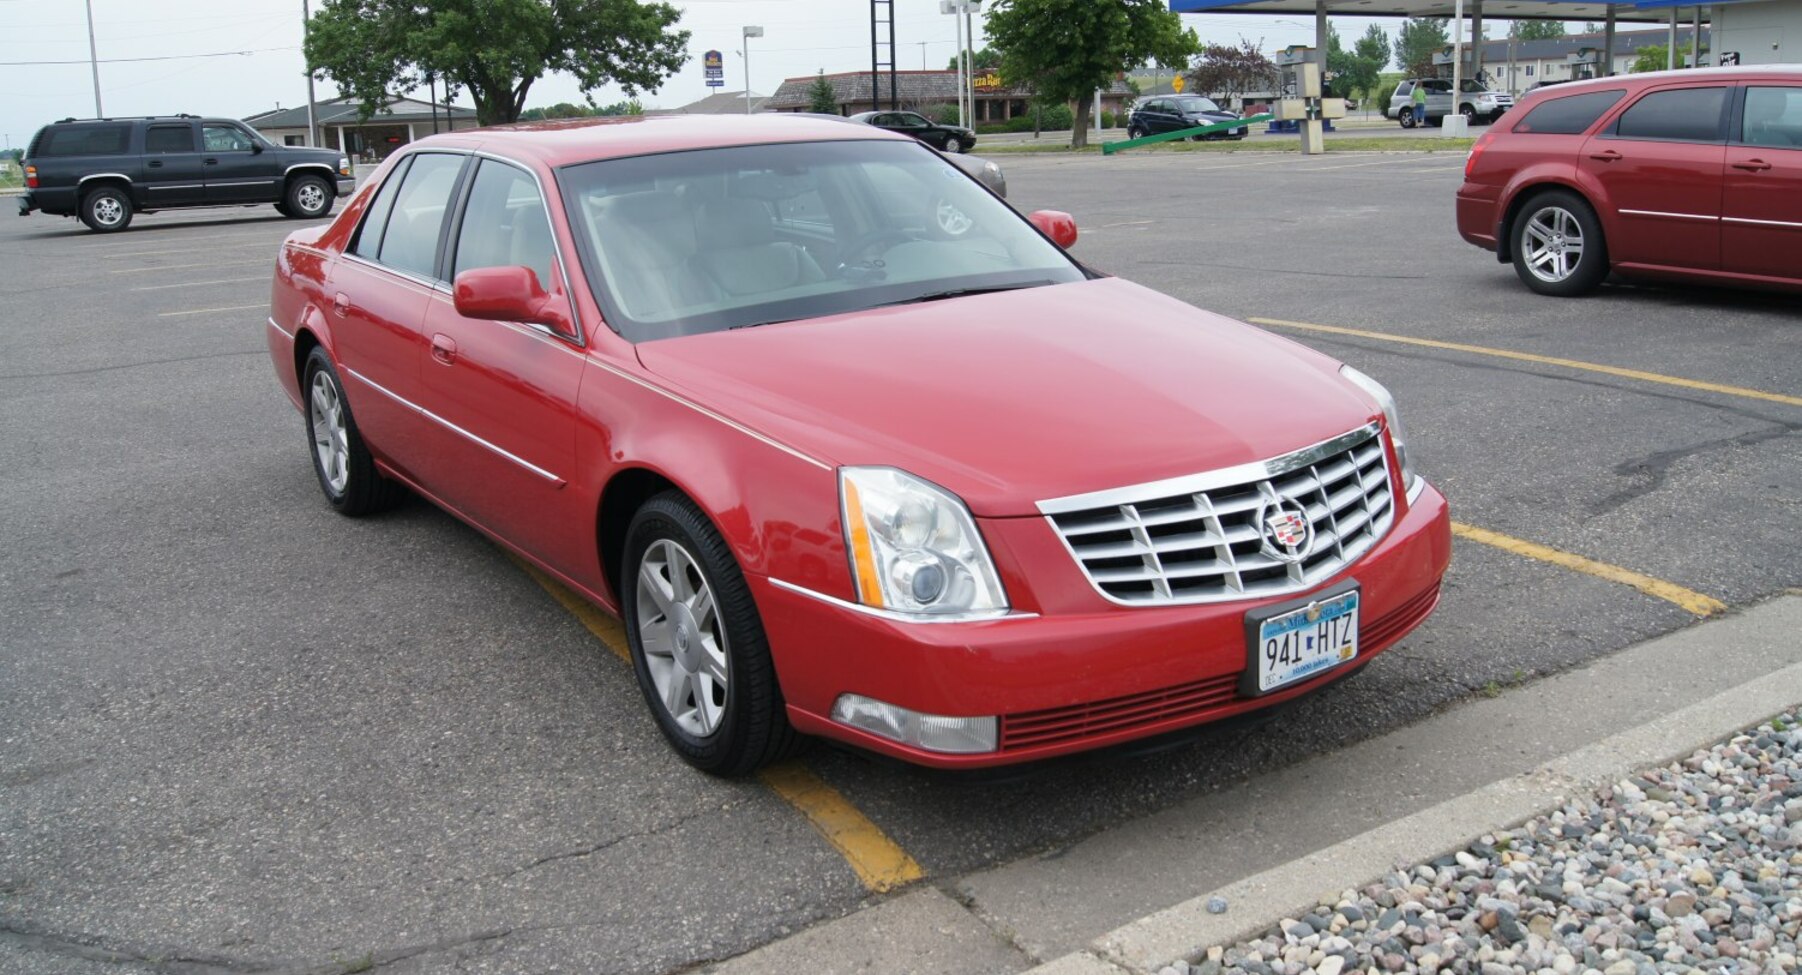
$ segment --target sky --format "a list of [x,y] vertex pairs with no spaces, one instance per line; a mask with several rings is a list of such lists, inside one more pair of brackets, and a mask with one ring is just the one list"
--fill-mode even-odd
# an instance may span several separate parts
[[[306,92],[301,51],[303,0],[91,0],[103,111],[112,116],[188,113],[239,118],[271,108],[304,105]],[[750,41],[751,89],[770,95],[785,78],[825,71],[869,70],[869,4],[864,0],[675,0],[691,33],[689,63],[655,92],[639,96],[647,107],[675,107],[707,96],[700,55],[711,48],[724,52],[726,91],[743,88],[742,26],[762,25],[765,35]],[[63,117],[95,116],[84,0],[0,0],[0,146],[23,146],[42,124]],[[902,69],[944,68],[956,48],[954,18],[940,13],[938,0],[894,0],[898,62]],[[1207,42],[1237,43],[1242,37],[1260,43],[1267,52],[1314,39],[1311,19],[1224,15],[1184,15],[1183,20]],[[583,99],[574,79],[553,74],[538,81],[529,93],[528,107]],[[1337,30],[1349,40],[1363,34],[1370,18],[1333,18]],[[621,100],[624,92],[610,85],[593,93],[599,105]],[[337,94],[329,81],[316,85],[321,101]],[[1382,20],[1391,33],[1400,21]]]

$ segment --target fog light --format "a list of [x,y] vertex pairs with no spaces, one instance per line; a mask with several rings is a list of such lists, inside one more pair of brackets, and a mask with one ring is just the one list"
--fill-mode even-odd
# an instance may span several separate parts
[[925,714],[855,694],[844,694],[837,699],[832,710],[832,719],[839,723],[925,750],[946,753],[978,753],[995,751],[997,742],[997,720],[994,716],[971,717],[950,717]]

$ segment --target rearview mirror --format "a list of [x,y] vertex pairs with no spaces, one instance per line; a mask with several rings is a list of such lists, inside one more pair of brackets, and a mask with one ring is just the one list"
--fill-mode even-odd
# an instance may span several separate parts
[[458,313],[468,318],[540,324],[565,333],[570,331],[569,323],[559,307],[559,300],[545,291],[532,268],[521,266],[502,266],[467,270],[457,275],[454,284],[454,305]]
[[1027,218],[1032,224],[1061,248],[1067,249],[1073,246],[1078,238],[1078,229],[1074,218],[1066,212],[1050,210],[1038,210],[1030,213]]

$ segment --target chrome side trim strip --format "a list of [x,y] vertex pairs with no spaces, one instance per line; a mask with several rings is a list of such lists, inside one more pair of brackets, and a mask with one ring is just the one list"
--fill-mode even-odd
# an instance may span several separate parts
[[287,167],[284,171],[284,175],[291,173],[296,169],[309,168],[324,170],[334,176],[339,175],[338,171],[332,167],[322,162],[304,162],[294,164]]
[[274,329],[284,335],[291,341],[295,338],[295,334],[280,326],[272,317],[267,317],[267,323],[269,327]]
[[1360,444],[1377,435],[1381,423],[1373,421],[1359,428],[1279,457],[1186,476],[1041,501],[1036,504],[1042,514],[1051,515],[1102,507],[1109,507],[1170,496],[1201,493],[1223,487],[1271,478],[1308,466]]
[[679,395],[591,356],[587,361],[592,365],[607,371],[696,411],[763,443],[786,453],[800,460],[827,471],[836,470],[833,466]]
[[407,408],[412,410],[470,441],[551,482],[560,489],[567,483],[564,479],[501,448],[383,387],[348,366],[343,366],[344,371],[362,383]]
[[903,614],[850,602],[779,579],[770,576],[769,582],[776,587],[810,597],[838,608],[894,622],[932,624],[988,622],[1000,620],[1023,620],[1039,618],[1037,613],[1017,613],[1010,610],[985,611],[974,613],[935,616]]
[[1754,219],[1752,218],[1722,217],[1723,222],[1745,225],[1781,227],[1802,230],[1802,223],[1796,222]]
[[401,279],[406,282],[418,285],[426,295],[436,289],[436,283],[413,273],[375,262],[346,250],[337,255],[342,259]]
[[1629,209],[1620,209],[1618,212],[1624,215],[1708,222],[1715,222],[1721,219],[1720,217],[1705,215]]
[[89,180],[94,179],[109,177],[117,178],[131,182],[130,178],[124,174],[113,172],[107,173],[97,173],[82,177],[77,182],[78,186]]
[[202,188],[205,184],[151,184],[146,188],[152,192],[167,190],[186,189]]

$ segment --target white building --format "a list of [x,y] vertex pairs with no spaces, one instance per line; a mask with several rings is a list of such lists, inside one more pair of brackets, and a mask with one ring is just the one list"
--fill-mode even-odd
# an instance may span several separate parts
[[[1714,34],[1719,40],[1717,47],[1720,56],[1736,57],[1739,64],[1748,65],[1802,62],[1802,0],[1740,0],[1709,7]],[[1720,63],[1718,59],[1711,59],[1711,63]]]
[[[1547,40],[1510,40],[1506,38],[1486,40],[1482,46],[1482,67],[1494,87],[1516,93],[1524,92],[1544,83],[1599,76],[1605,40],[1603,33],[1585,33]],[[1665,47],[1669,38],[1668,28],[1617,31],[1614,40],[1614,74],[1630,73],[1643,47]],[[1688,67],[1693,27],[1685,25],[1678,29],[1677,67]],[[1705,26],[1701,32],[1703,63],[1709,63],[1710,29]]]

